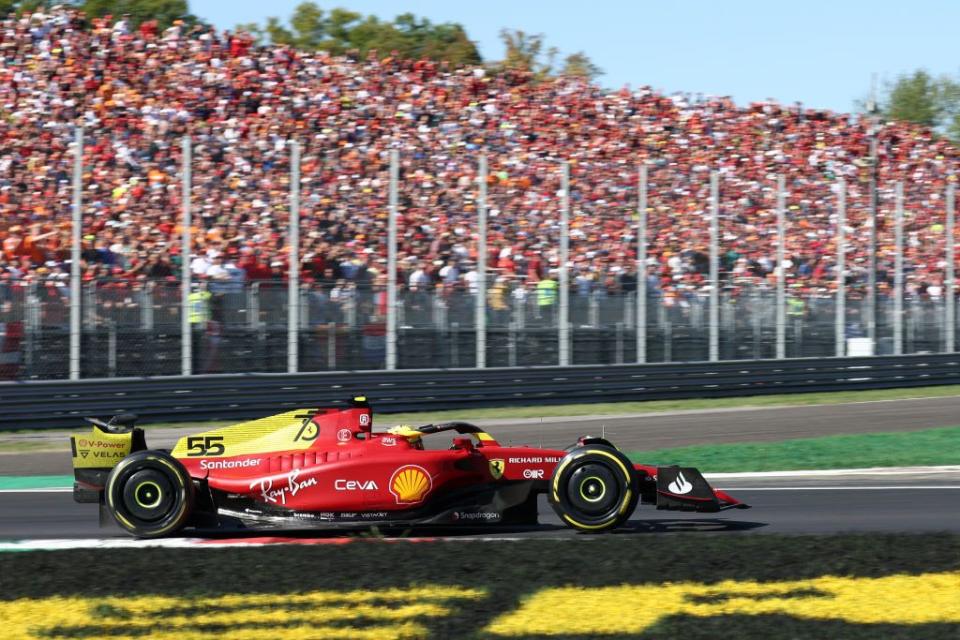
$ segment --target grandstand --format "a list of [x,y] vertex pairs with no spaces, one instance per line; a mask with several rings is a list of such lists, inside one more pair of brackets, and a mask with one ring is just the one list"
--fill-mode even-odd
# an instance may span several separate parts
[[[125,20],[90,19],[69,6],[4,18],[0,24],[0,239],[0,282],[40,285],[53,300],[65,297],[69,269],[72,139],[75,126],[85,127],[82,279],[124,289],[124,283],[175,281],[180,266],[180,138],[187,133],[194,139],[192,273],[215,287],[286,280],[290,139],[303,144],[301,279],[340,315],[352,289],[382,290],[386,268],[388,154],[397,148],[401,159],[398,281],[405,292],[468,293],[476,266],[476,178],[479,153],[488,155],[490,301],[523,299],[559,266],[560,161],[572,163],[570,281],[573,295],[619,296],[636,290],[637,165],[649,165],[647,280],[649,289],[668,306],[698,297],[707,285],[709,172],[721,174],[721,279],[728,295],[772,287],[776,255],[775,192],[777,175],[787,178],[786,283],[796,298],[828,297],[835,286],[836,178],[847,180],[847,278],[850,298],[861,297],[868,273],[870,138],[877,136],[880,192],[878,279],[881,296],[893,279],[892,195],[896,181],[906,182],[906,294],[917,299],[940,299],[943,293],[945,189],[956,177],[957,149],[923,127],[770,102],[738,106],[728,98],[661,94],[646,87],[608,91],[581,79],[559,78],[538,82],[529,74],[392,58],[387,51],[361,60],[254,43],[250,35],[176,23],[162,31],[151,21],[132,29]],[[368,311],[383,310],[382,295]]]

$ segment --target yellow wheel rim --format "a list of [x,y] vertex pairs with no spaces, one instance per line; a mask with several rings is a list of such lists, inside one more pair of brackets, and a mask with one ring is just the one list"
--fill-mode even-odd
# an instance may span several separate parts
[[156,507],[160,504],[163,495],[160,487],[157,483],[150,481],[145,481],[138,484],[134,491],[134,497],[137,504],[144,509],[151,509]]

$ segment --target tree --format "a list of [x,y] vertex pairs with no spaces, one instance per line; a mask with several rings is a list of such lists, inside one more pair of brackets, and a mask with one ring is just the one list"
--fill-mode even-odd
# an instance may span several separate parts
[[560,73],[563,76],[584,78],[590,80],[594,80],[604,74],[603,70],[593,63],[587,55],[581,51],[567,56],[564,61],[564,65]]
[[269,38],[270,42],[275,44],[290,45],[295,44],[295,37],[292,32],[282,25],[277,17],[269,17],[263,30]]
[[884,112],[887,118],[912,122],[931,127],[937,126],[943,113],[943,108],[940,83],[933,78],[924,70],[918,70],[908,75],[901,75],[889,89]]
[[0,16],[4,16],[12,12],[19,14],[27,12],[32,12],[41,7],[48,7],[61,3],[55,0],[0,0]]
[[160,30],[168,27],[176,20],[182,20],[187,23],[197,23],[196,17],[189,13],[189,9],[186,0],[85,0],[79,7],[89,16],[99,16],[110,15],[118,17],[129,13],[134,26],[151,19],[157,20]]
[[289,45],[308,50],[323,50],[335,55],[355,51],[363,57],[373,50],[387,54],[395,51],[403,58],[424,58],[447,61],[456,65],[479,64],[482,60],[474,43],[470,41],[461,25],[454,23],[433,24],[428,20],[408,13],[398,16],[392,23],[342,8],[335,8],[326,13],[316,3],[307,1],[300,4],[295,8],[288,27],[275,17],[268,18],[265,26],[241,25],[237,27],[254,35],[268,36],[272,43]]
[[942,110],[941,117],[941,125],[949,138],[960,143],[960,82],[948,77],[943,77],[940,81],[940,88],[939,92],[940,104]]
[[260,45],[264,43],[267,38],[267,34],[263,27],[257,23],[250,22],[252,23],[245,23],[237,24],[233,31],[248,33],[252,37],[255,44]]
[[530,72],[539,77],[545,77],[552,72],[554,60],[558,52],[555,48],[550,48],[544,51],[545,41],[543,34],[528,34],[522,30],[501,29],[500,36],[505,48],[505,57],[502,64],[505,68],[514,69]]

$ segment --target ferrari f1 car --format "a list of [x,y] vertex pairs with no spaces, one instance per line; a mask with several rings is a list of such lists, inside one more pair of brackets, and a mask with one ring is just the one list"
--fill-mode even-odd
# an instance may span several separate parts
[[[507,525],[537,524],[537,496],[544,493],[565,525],[586,532],[605,532],[626,522],[639,502],[665,509],[711,512],[748,506],[709,485],[696,469],[635,464],[604,438],[585,436],[564,450],[502,445],[477,426],[464,422],[395,427],[386,431],[374,432],[372,411],[364,397],[353,398],[345,407],[301,409],[185,437],[170,451],[147,449],[144,432],[130,415],[115,416],[107,422],[89,418],[93,431],[71,437],[75,501],[100,504],[102,520],[112,518],[126,531],[141,538],[172,535],[186,528],[326,528]],[[452,432],[452,446],[445,450],[424,447],[425,437]]]

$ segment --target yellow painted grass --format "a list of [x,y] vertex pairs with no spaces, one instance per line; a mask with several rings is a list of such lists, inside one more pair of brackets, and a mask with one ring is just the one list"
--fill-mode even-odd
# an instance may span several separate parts
[[863,624],[915,624],[945,622],[960,623],[960,572],[900,575],[878,578],[823,577],[809,580],[775,582],[729,581],[709,585],[690,583],[592,588],[569,587],[544,589],[527,598],[517,610],[500,616],[489,625],[485,632],[503,636],[577,634],[588,635],[641,633],[669,615],[712,617],[737,614],[746,615],[780,614],[802,619],[837,620]]
[[[427,631],[420,620],[450,615],[463,600],[476,600],[486,596],[483,590],[432,586],[403,589],[341,592],[321,591],[297,594],[266,594],[201,597],[146,596],[93,598],[56,596],[36,599],[22,599],[0,603],[0,635],[9,639],[74,637],[78,634],[91,638],[107,636],[115,640],[151,637],[174,637],[185,640],[221,638],[261,640],[265,637],[287,640],[342,638],[371,639],[401,639],[426,637]],[[351,622],[360,623],[353,629]]]
[[[424,586],[373,591],[318,591],[296,594],[263,594],[205,597],[149,596],[89,598],[70,595],[0,602],[0,634],[4,638],[108,637],[118,640],[152,637],[174,637],[185,640],[223,638],[248,640],[277,639],[406,639],[427,637],[426,621],[451,615],[487,595],[484,590],[443,586]],[[780,582],[728,581],[713,584],[673,583],[587,588],[573,587],[543,588],[524,600],[516,610],[500,614],[483,633],[502,636],[577,634],[591,636],[645,632],[667,616],[786,615],[801,619],[838,620],[860,624],[917,624],[943,622],[960,623],[960,571],[874,578],[832,577]]]

